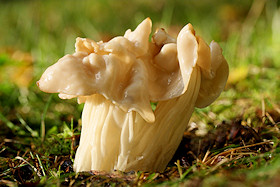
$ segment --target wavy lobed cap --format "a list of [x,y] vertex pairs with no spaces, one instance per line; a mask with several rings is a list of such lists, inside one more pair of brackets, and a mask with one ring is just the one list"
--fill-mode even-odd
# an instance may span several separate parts
[[217,43],[211,41],[210,48],[199,36],[195,36],[195,32],[191,24],[186,25],[180,32],[176,40],[170,36],[162,29],[157,30],[152,38],[152,42],[149,42],[152,24],[150,18],[146,18],[134,31],[127,30],[124,36],[118,36],[107,42],[96,42],[89,39],[77,38],[75,46],[76,49],[74,54],[65,56],[45,71],[37,84],[42,91],[50,93],[60,93],[59,97],[66,99],[78,97],[82,103],[87,97],[96,94],[100,94],[114,103],[124,110],[129,111],[133,110],[139,113],[147,122],[152,123],[155,119],[150,103],[174,98],[184,94],[188,87],[189,80],[194,66],[199,66],[202,72],[200,89],[196,105],[198,107],[204,107],[210,104],[219,96],[225,85],[228,75],[228,65],[222,54],[222,50]]

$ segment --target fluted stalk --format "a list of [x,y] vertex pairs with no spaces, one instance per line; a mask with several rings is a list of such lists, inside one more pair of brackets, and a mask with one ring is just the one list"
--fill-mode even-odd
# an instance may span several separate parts
[[187,126],[192,113],[194,109],[195,102],[200,88],[200,70],[197,66],[193,71],[188,89],[182,96],[166,101],[159,102],[155,111],[156,119],[154,123],[148,123],[137,113],[133,111],[127,113],[114,104],[109,100],[105,99],[102,95],[96,94],[87,98],[82,115],[82,128],[80,145],[77,151],[74,167],[76,172],[83,171],[94,170],[111,171],[115,169],[123,171],[137,170],[150,171],[163,171],[175,152],[182,138],[184,130]]

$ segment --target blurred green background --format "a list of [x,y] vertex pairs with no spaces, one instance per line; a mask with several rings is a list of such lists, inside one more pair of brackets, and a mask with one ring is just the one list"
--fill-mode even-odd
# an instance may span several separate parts
[[246,117],[254,115],[254,111],[244,112],[252,106],[259,105],[263,97],[269,103],[279,104],[279,74],[277,70],[280,66],[279,31],[280,27],[279,2],[275,0],[250,0],[246,1],[242,0],[229,1],[205,0],[200,1],[192,0],[183,1],[179,0],[137,0],[133,1],[125,0],[114,1],[110,0],[64,0],[56,1],[46,0],[42,1],[36,0],[0,0],[0,7],[0,135],[7,136],[12,132],[27,135],[33,130],[38,131],[44,121],[47,129],[56,128],[51,132],[58,132],[64,121],[68,123],[73,119],[76,124],[80,118],[83,105],[77,105],[75,100],[62,101],[55,95],[43,93],[37,88],[36,83],[45,69],[66,54],[74,52],[75,37],[86,37],[97,41],[102,40],[106,41],[117,35],[123,35],[128,28],[134,29],[145,17],[150,17],[153,22],[153,30],[159,27],[164,27],[174,37],[185,24],[192,23],[197,33],[205,39],[208,44],[212,40],[217,41],[224,50],[224,54],[230,66],[231,72],[226,91],[217,102],[223,105],[214,105],[205,109],[196,111],[199,118],[201,113],[207,114],[211,111],[218,115],[214,120],[228,120],[240,115]]
[[[242,169],[237,178],[232,178],[231,168],[215,173],[220,163],[207,169],[195,170],[200,163],[196,163],[195,167],[191,166],[194,180],[199,178],[205,182],[206,186],[213,184],[223,187],[227,179],[232,186],[239,181],[239,185],[243,183],[247,176],[250,186],[259,180],[258,184],[262,184],[262,179],[271,177],[279,172],[279,148],[280,96],[280,7],[279,0],[172,0],[55,0],[0,0],[0,155],[0,182],[14,181],[11,186],[20,181],[14,172],[19,167],[23,170],[22,161],[17,160],[17,156],[27,160],[38,168],[44,166],[47,178],[65,181],[64,176],[60,176],[62,163],[52,159],[64,160],[73,157],[81,126],[80,119],[83,105],[78,105],[75,99],[69,100],[60,100],[56,94],[41,93],[36,84],[44,70],[66,54],[73,53],[76,37],[86,37],[97,41],[101,40],[106,41],[118,35],[123,35],[127,29],[133,29],[148,16],[153,20],[153,32],[159,27],[164,27],[174,38],[182,27],[190,22],[194,27],[197,33],[209,44],[213,39],[220,44],[230,67],[230,74],[225,90],[215,102],[207,108],[195,110],[191,120],[203,125],[207,129],[213,129],[223,121],[230,123],[238,118],[244,126],[257,129],[257,132],[267,133],[268,140],[274,140],[273,149],[266,153],[267,157],[261,153],[255,157],[249,156],[248,162],[241,159],[234,161],[235,168]],[[36,179],[36,173],[34,182],[41,180],[41,185],[45,184],[44,178]],[[61,184],[55,180],[50,184]],[[279,179],[274,181],[277,187]],[[39,157],[43,162],[38,164]],[[262,130],[268,127],[268,131]]]

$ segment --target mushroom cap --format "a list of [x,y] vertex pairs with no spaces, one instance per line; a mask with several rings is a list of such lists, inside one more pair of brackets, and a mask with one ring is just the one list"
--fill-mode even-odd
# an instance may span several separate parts
[[152,25],[151,20],[148,18],[141,22],[134,31],[127,30],[123,36],[118,36],[107,42],[98,42],[88,39],[77,38],[75,46],[76,49],[74,54],[65,56],[45,71],[37,84],[42,91],[52,93],[59,93],[59,97],[66,99],[78,97],[81,102],[85,101],[87,97],[96,94],[100,94],[111,101],[125,111],[129,111],[133,110],[139,113],[147,122],[151,123],[155,121],[155,117],[150,104],[151,101],[155,102],[172,99],[185,93],[188,88],[189,81],[194,67],[198,65],[202,72],[200,91],[196,105],[199,107],[208,105],[219,95],[223,88],[227,79],[228,69],[226,62],[217,43],[212,42],[209,47],[201,38],[195,35],[195,32],[191,24],[186,25],[180,32],[176,40],[171,37],[162,29],[158,30],[152,37],[152,42],[148,42]]
[[147,122],[153,122],[155,117],[151,107],[148,90],[148,77],[147,70],[143,61],[149,48],[149,37],[151,30],[151,20],[148,18],[138,26],[134,32],[128,30],[123,38],[122,36],[116,37],[106,43],[100,42],[97,43],[88,39],[77,38],[75,46],[76,48],[74,55],[66,55],[53,65],[46,69],[37,84],[42,91],[50,93],[60,93],[59,96],[64,99],[79,97],[80,101],[84,101],[86,97],[95,94],[100,94],[119,106],[126,111],[136,110]]
[[223,90],[226,84],[228,77],[229,72],[229,68],[227,62],[222,54],[222,50],[216,42],[212,41],[209,47],[205,42],[200,36],[196,36],[193,28],[191,24],[187,24],[180,32],[177,39],[178,51],[178,56],[180,64],[181,73],[183,78],[184,84],[184,88],[183,92],[185,92],[188,87],[188,83],[193,67],[197,64],[200,68],[202,73],[201,76],[201,83],[199,92],[195,106],[201,108],[205,107],[211,104],[220,94]]
[[229,67],[226,60],[225,59],[222,54],[222,50],[218,44],[215,42],[213,40],[210,44],[210,54],[211,52],[210,63],[211,61],[210,68],[204,71],[202,67],[201,85],[196,103],[196,107],[202,108],[207,106],[211,104],[214,100],[216,100],[225,87],[228,77],[229,71]]

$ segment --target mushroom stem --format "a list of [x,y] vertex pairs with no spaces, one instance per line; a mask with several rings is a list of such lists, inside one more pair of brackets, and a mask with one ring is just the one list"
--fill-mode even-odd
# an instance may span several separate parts
[[183,136],[184,131],[192,114],[199,91],[201,78],[201,71],[199,67],[194,67],[187,90],[181,97],[177,97],[170,100],[159,102],[155,111],[156,118],[154,123],[148,123],[136,111],[125,112],[109,100],[105,99],[102,95],[97,94],[87,97],[82,116],[82,128],[80,144],[77,151],[74,164],[74,168],[76,172],[94,170],[111,171],[115,169],[123,171],[139,170],[146,171],[163,171],[178,147]]

